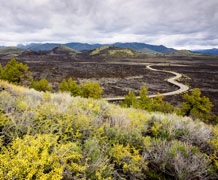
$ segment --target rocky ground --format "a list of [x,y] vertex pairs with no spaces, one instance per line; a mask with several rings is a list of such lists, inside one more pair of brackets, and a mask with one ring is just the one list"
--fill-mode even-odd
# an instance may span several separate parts
[[[158,92],[162,93],[178,89],[167,83],[165,80],[173,75],[168,73],[151,71],[145,68],[145,63],[162,64],[154,68],[170,70],[184,74],[190,77],[191,79],[182,78],[180,81],[184,83],[188,82],[192,88],[200,88],[203,95],[208,96],[215,105],[214,111],[218,114],[218,58],[202,57],[156,56],[146,56],[142,58],[137,58],[133,59],[129,58],[109,58],[97,56],[89,56],[87,51],[76,55],[63,55],[47,54],[43,52],[39,53],[30,52],[32,53],[25,53],[16,57],[16,59],[28,65],[34,79],[38,80],[42,78],[45,78],[49,80],[56,91],[61,79],[72,77],[72,79],[80,83],[90,81],[99,82],[103,89],[103,97],[107,97],[122,96],[128,93],[129,90],[133,91],[137,94],[144,82],[148,88],[148,94],[154,94]],[[164,98],[173,104],[178,105],[181,101],[181,95],[168,97]],[[8,56],[0,55],[0,63],[4,66],[13,56]]]

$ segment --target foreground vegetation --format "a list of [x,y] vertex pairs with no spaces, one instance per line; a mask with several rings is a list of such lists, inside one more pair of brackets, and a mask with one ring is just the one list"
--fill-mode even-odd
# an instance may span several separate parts
[[192,120],[191,118],[178,116],[174,114],[170,114],[154,113],[132,108],[122,108],[118,106],[110,104],[102,100],[86,99],[78,97],[73,97],[68,93],[56,93],[40,92],[30,89],[9,84],[4,81],[0,81],[0,131],[1,135],[0,162],[0,179],[147,179],[218,179],[218,127],[205,124],[198,120]]

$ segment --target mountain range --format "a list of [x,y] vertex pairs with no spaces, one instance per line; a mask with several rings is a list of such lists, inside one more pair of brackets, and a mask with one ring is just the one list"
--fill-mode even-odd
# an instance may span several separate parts
[[[17,45],[17,48],[24,49],[32,50],[36,51],[41,50],[51,50],[59,46],[65,46],[73,49],[78,51],[87,50],[91,50],[105,46],[112,46],[122,48],[127,48],[131,49],[144,53],[150,53],[155,54],[153,53],[169,54],[177,51],[176,49],[165,47],[167,46],[159,45],[154,45],[143,43],[133,42],[129,42],[123,43],[119,42],[111,44],[91,44],[87,43],[71,42],[72,43],[67,43],[63,44],[59,43],[31,43],[26,45],[20,44]],[[192,50],[190,52],[208,55],[218,55],[218,49],[214,48],[212,49]],[[0,48],[8,48],[5,46],[0,46]]]
[[203,54],[210,55],[218,55],[218,49],[214,48],[212,49],[198,50],[193,50],[192,52]]
[[35,43],[24,45],[20,44],[17,46],[18,48],[34,50],[51,50],[56,47],[59,46],[63,45],[65,46],[79,51],[84,50],[92,50],[100,47],[107,46],[113,46],[121,48],[128,48],[139,51],[143,51],[144,49],[148,49],[155,53],[163,53],[165,54],[170,53],[176,51],[176,50],[172,48],[168,48],[162,45],[153,45],[142,43],[135,43],[137,42],[131,43],[122,43],[104,44],[95,44],[81,43],[74,42],[70,43],[63,44],[53,43],[49,43],[39,44]]

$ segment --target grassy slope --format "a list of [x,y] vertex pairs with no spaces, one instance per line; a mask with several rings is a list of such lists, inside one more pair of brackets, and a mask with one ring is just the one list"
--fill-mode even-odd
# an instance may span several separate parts
[[146,48],[142,48],[144,49],[139,50],[139,52],[147,54],[163,54],[156,51]]
[[53,49],[53,51],[57,53],[61,53],[62,55],[62,53],[67,54],[65,53],[71,54],[75,54],[80,52],[78,51],[73,49],[66,46],[59,46]]
[[202,55],[198,53],[194,53],[188,50],[178,50],[176,51],[171,53],[168,55],[177,56],[197,56]]
[[103,56],[116,57],[120,57],[124,58],[131,57],[135,57],[137,56],[137,52],[134,50],[126,48],[111,47],[109,46],[102,46],[104,47],[97,48],[90,53],[90,55],[99,55]]
[[21,53],[25,50],[15,47],[7,47],[5,48],[0,48],[0,54],[12,54]]
[[[25,178],[33,174],[37,177],[49,177],[54,179],[71,178],[99,179],[112,177],[116,179],[124,178],[131,179],[143,179],[147,178],[166,179],[208,179],[218,174],[210,174],[211,170],[209,156],[213,151],[208,142],[212,139],[217,139],[213,133],[213,127],[186,117],[180,117],[173,114],[149,113],[131,108],[125,109],[102,100],[85,99],[78,97],[72,97],[66,93],[45,93],[9,84],[0,80],[0,127],[3,144],[11,143],[11,147],[2,148],[0,152],[0,179],[4,178],[8,179],[21,176]],[[35,171],[37,162],[37,172]]]

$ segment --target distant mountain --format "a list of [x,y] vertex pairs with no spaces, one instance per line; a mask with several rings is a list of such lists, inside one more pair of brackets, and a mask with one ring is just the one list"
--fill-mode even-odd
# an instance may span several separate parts
[[81,51],[82,50],[91,50],[101,47],[105,46],[105,44],[95,44],[81,43],[74,42],[65,44],[64,45],[73,49]]
[[142,43],[123,43],[105,44],[95,44],[81,43],[73,42],[71,43],[62,44],[56,43],[51,43],[39,44],[35,43],[26,45],[18,45],[19,48],[35,50],[51,50],[55,47],[62,45],[66,46],[73,49],[81,51],[82,50],[92,50],[100,47],[107,46],[113,46],[123,48],[127,48],[139,51],[144,49],[146,48],[159,53],[165,53],[163,54],[170,53],[176,51],[175,49],[164,47],[166,46],[161,45],[159,46]]
[[36,51],[41,50],[51,50],[56,47],[61,45],[63,44],[55,43],[47,43],[43,44],[31,43],[33,44],[23,45],[18,45],[18,47],[24,49],[28,49]]
[[5,46],[0,46],[0,48],[5,48]]
[[138,50],[139,52],[147,54],[163,54],[161,53],[147,48],[143,48],[143,49]]
[[179,50],[172,52],[167,55],[174,56],[197,56],[201,55],[201,54],[187,50]]
[[156,46],[158,45],[153,45],[142,43],[113,43],[115,44],[111,44],[114,46],[124,48],[128,48],[133,49],[139,51],[145,48],[161,53],[170,53],[176,51],[176,50],[172,48],[168,48],[162,45]]
[[0,54],[18,54],[23,52],[25,50],[17,47],[3,47],[5,48],[0,48]]
[[212,49],[198,50],[192,50],[192,52],[194,52],[208,55],[218,55],[218,49],[214,48]]

